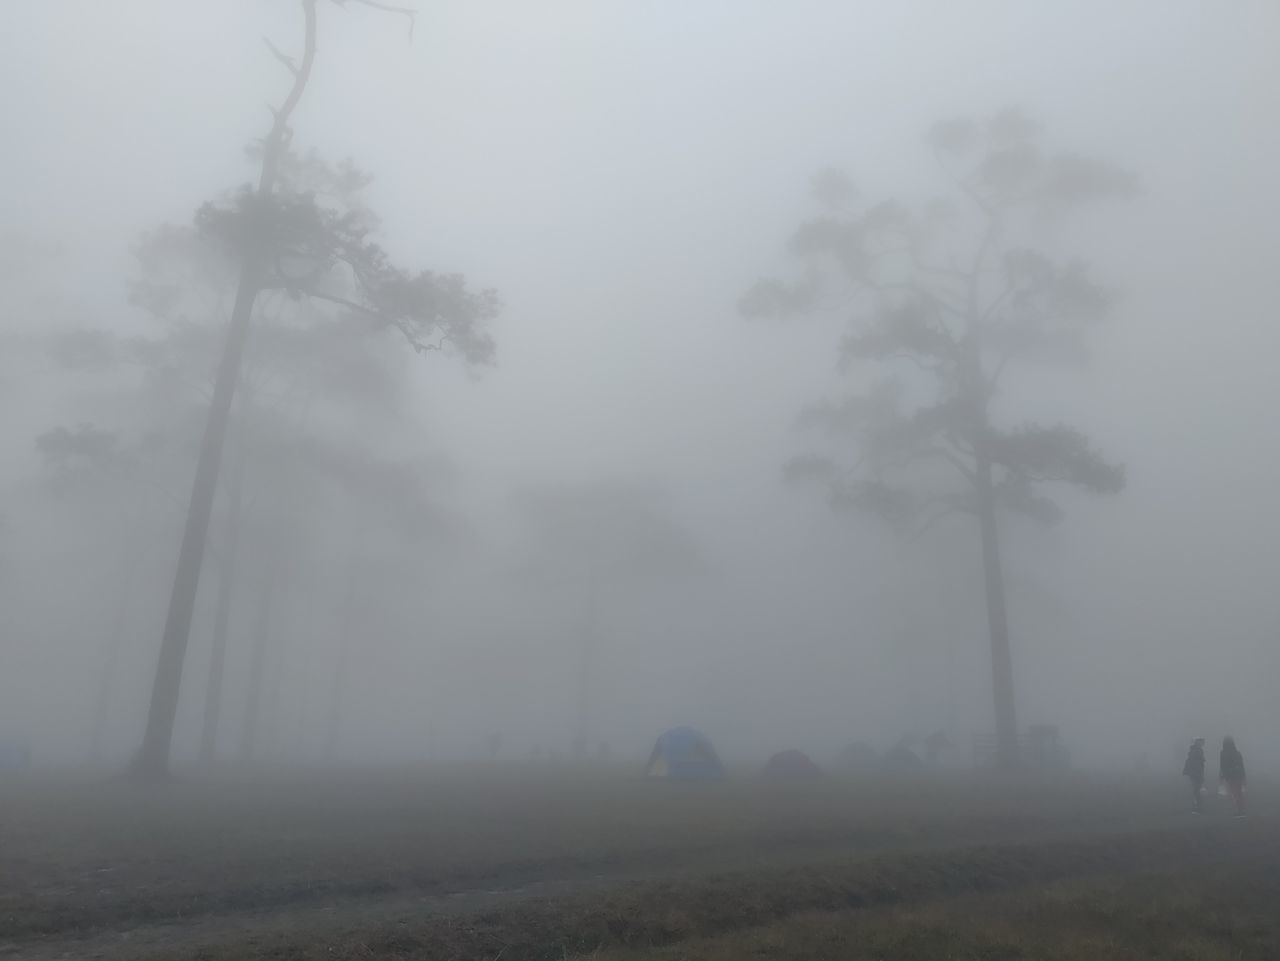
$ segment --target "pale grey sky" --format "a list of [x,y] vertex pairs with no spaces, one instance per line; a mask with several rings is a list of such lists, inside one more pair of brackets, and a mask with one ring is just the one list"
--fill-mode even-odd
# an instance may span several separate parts
[[[509,493],[526,482],[640,474],[658,480],[723,567],[706,597],[680,601],[678,624],[647,620],[619,601],[614,654],[617,737],[648,738],[664,713],[683,712],[741,742],[843,741],[850,713],[882,740],[910,723],[914,703],[938,699],[938,650],[958,659],[946,695],[967,708],[918,723],[980,726],[989,709],[983,623],[964,550],[907,548],[779,483],[779,464],[802,443],[789,430],[798,408],[834,388],[835,321],[779,326],[741,321],[733,302],[757,276],[785,269],[784,240],[807,209],[806,177],[828,163],[847,168],[866,196],[926,196],[937,188],[922,132],[937,118],[1018,103],[1043,120],[1053,140],[1138,170],[1145,195],[1130,205],[1087,214],[1054,241],[1085,256],[1127,293],[1086,371],[1030,371],[1009,383],[1009,409],[1076,421],[1129,466],[1129,490],[1110,502],[1082,500],[1056,532],[1011,532],[1006,564],[1071,612],[1063,622],[1014,608],[1015,655],[1025,720],[1054,719],[1094,749],[1130,725],[1135,745],[1177,740],[1189,691],[1205,702],[1196,718],[1240,725],[1273,723],[1280,622],[1275,603],[1280,445],[1274,425],[1280,211],[1273,179],[1280,166],[1280,9],[1270,2],[749,2],[457,2],[423,2],[412,43],[401,19],[323,2],[317,72],[296,122],[296,141],[369,168],[389,247],[404,262],[463,272],[502,293],[498,367],[477,380],[432,357],[417,364],[424,448],[450,452],[465,477],[463,500],[497,544],[510,533]],[[0,11],[0,116],[6,136],[0,223],[42,239],[65,241],[73,267],[54,282],[65,311],[135,325],[123,304],[130,246],[139,231],[164,220],[186,222],[197,204],[249,176],[241,147],[262,131],[286,80],[260,40],[297,47],[297,6],[284,0],[8,2]],[[896,564],[936,581],[943,604],[916,614],[937,643],[916,652],[893,644],[884,621],[898,616]],[[519,658],[517,627],[491,610],[479,633]],[[32,424],[9,416],[7,444],[27,462]],[[61,385],[41,379],[31,394],[65,417]],[[460,639],[479,616],[464,606],[445,618]],[[44,681],[64,663],[57,652],[31,658]],[[689,659],[682,681],[663,683],[669,659]],[[467,646],[439,631],[430,652]],[[535,711],[538,695],[509,698]],[[463,695],[459,711],[484,714]],[[412,714],[413,684],[399,694]]]

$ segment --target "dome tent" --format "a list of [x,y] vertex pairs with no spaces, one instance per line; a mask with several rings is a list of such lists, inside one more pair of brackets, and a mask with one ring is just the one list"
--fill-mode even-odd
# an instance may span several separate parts
[[880,755],[875,748],[863,741],[854,741],[847,745],[841,753],[840,760],[844,769],[851,773],[862,774],[877,772],[881,769],[882,760]]
[[823,773],[820,767],[803,751],[794,748],[781,751],[770,757],[763,771],[764,776],[774,779],[789,780],[811,779],[821,777]]
[[925,763],[916,753],[903,743],[900,743],[884,755],[882,761],[883,769],[887,772],[897,774],[919,771],[925,769]]
[[667,730],[657,739],[645,771],[648,777],[681,780],[703,780],[723,777],[723,766],[709,739],[694,728],[683,726]]

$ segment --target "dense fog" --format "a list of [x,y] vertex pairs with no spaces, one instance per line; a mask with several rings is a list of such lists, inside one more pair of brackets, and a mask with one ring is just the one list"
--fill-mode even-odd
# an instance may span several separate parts
[[[822,209],[810,186],[855,187],[858,209],[892,198],[916,211],[943,194],[969,216],[928,135],[954,116],[1036,122],[1044,149],[1103,159],[1137,178],[1123,198],[1025,217],[1017,241],[1088,267],[1113,304],[1069,358],[1012,360],[990,403],[999,426],[1069,423],[1125,475],[1122,491],[1051,490],[1061,521],[999,516],[1018,725],[1055,724],[1077,764],[1177,769],[1189,737],[1234,734],[1255,769],[1278,763],[1280,432],[1276,430],[1280,224],[1274,179],[1280,164],[1280,9],[1269,3],[770,2],[422,2],[414,20],[371,4],[322,2],[313,76],[289,125],[299,179],[312,152],[339,175],[332,196],[357,184],[344,158],[373,179],[357,193],[380,221],[375,237],[397,265],[463,276],[476,301],[476,332],[412,347],[395,325],[358,323],[336,302],[278,289],[259,296],[216,493],[172,738],[175,763],[217,760],[290,763],[511,759],[543,764],[584,755],[640,766],[663,728],[697,724],[728,759],[753,760],[792,745],[828,760],[853,740],[883,749],[942,729],[956,746],[943,761],[968,765],[972,736],[993,732],[992,665],[978,525],[963,512],[909,533],[786,476],[785,465],[832,442],[803,428],[804,410],[874,384],[889,366],[914,398],[929,375],[896,359],[841,365],[841,343],[864,300],[784,318],[747,316],[761,279],[797,282],[808,268],[789,239]],[[195,213],[258,178],[258,143],[287,92],[303,35],[296,1],[6,3],[0,13],[5,162],[0,190],[5,305],[0,322],[0,741],[27,743],[37,764],[125,766],[142,740],[195,465],[239,268]],[[220,689],[209,684],[220,605],[226,645]]]

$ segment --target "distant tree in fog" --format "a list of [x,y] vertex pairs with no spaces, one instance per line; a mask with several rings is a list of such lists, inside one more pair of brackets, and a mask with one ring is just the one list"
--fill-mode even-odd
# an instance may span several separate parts
[[[795,282],[760,281],[741,299],[740,309],[747,317],[785,317],[833,308],[850,313],[850,329],[841,346],[841,365],[859,371],[859,389],[804,410],[799,426],[826,431],[844,454],[815,453],[795,458],[785,468],[787,478],[817,482],[825,488],[833,506],[871,510],[901,529],[918,532],[957,513],[974,519],[980,538],[990,635],[997,737],[1002,764],[1016,764],[1017,728],[997,512],[1004,509],[1049,525],[1062,513],[1045,488],[1063,483],[1098,493],[1118,493],[1126,483],[1123,468],[1106,460],[1081,431],[1068,425],[1018,421],[1016,396],[995,405],[1009,364],[1078,360],[1090,325],[1107,315],[1113,298],[1079,259],[1056,259],[1027,241],[1033,222],[1097,201],[1128,196],[1137,190],[1133,175],[1097,160],[1045,148],[1039,125],[1013,108],[980,122],[957,120],[936,124],[928,138],[952,196],[914,209],[895,201],[864,203],[851,180],[836,169],[822,172],[811,185],[821,212],[794,231],[789,249],[807,268]],[[880,369],[882,377],[867,387],[867,367]]]
[[[334,480],[348,493],[364,497],[364,488],[350,483],[363,457],[372,472],[378,460],[363,442],[317,457],[320,434],[306,435],[313,410],[326,407],[382,427],[400,418],[405,395],[404,373],[366,322],[278,292],[259,298],[242,365],[221,481],[225,503],[210,552],[219,565],[199,756],[204,763],[215,761],[235,583],[239,580],[241,531],[246,519],[259,523],[284,500],[266,489],[283,462],[301,458],[290,480],[293,501]],[[227,301],[234,290],[235,262],[218,242],[192,227],[164,225],[145,232],[134,249],[137,272],[130,286],[131,301],[151,323],[141,332],[127,337],[107,328],[79,327],[55,329],[46,336],[47,352],[60,368],[75,376],[77,385],[113,386],[118,413],[154,444],[157,439],[175,440],[170,451],[186,473],[197,453],[195,439],[212,384],[227,321]],[[111,479],[130,485],[142,508],[153,504],[152,488],[165,486],[156,475],[157,460],[119,449],[114,434],[87,423],[73,429],[58,426],[38,439],[56,485]],[[329,173],[316,158],[289,164],[290,169],[306,169],[310,183]],[[114,630],[107,640],[109,652],[119,650]],[[94,744],[100,743],[101,724],[94,726]],[[170,497],[177,486],[167,477]]]
[[[341,729],[343,693],[352,653],[369,653],[370,631],[383,611],[395,607],[395,598],[413,597],[432,581],[428,562],[459,548],[467,534],[461,521],[438,502],[436,494],[448,465],[438,459],[395,459],[382,454],[362,440],[343,440],[312,433],[273,434],[259,432],[247,455],[267,472],[265,501],[273,505],[262,514],[269,524],[292,512],[292,541],[299,542],[339,513],[324,506],[341,504],[342,529],[329,532],[332,547],[338,550],[340,571],[315,571],[325,578],[322,590],[336,599],[334,625],[336,648],[323,732],[325,756],[333,756]],[[263,629],[255,633],[255,651],[250,683],[250,715],[244,729],[253,728],[263,712],[253,703],[263,697],[260,675],[269,635],[271,603],[261,583],[259,609],[267,607]],[[271,586],[274,590],[294,566],[287,555],[279,555]],[[298,514],[297,496],[308,491],[317,502],[311,510]],[[242,754],[253,741],[242,740]],[[318,551],[311,549],[299,553],[317,555]],[[378,548],[361,546],[373,541]]]
[[[125,563],[115,573],[120,579],[111,614],[105,620],[103,659],[99,668],[94,712],[91,719],[89,760],[100,761],[109,722],[118,666],[125,645],[128,616],[138,582],[138,575],[152,540],[146,536],[147,519],[157,495],[155,462],[168,451],[164,436],[151,432],[132,442],[91,423],[80,423],[75,427],[57,426],[36,437],[35,445],[43,462],[48,492],[64,505],[72,501],[87,505],[107,522],[121,524],[112,539],[127,546]],[[160,499],[164,499],[163,487],[159,488]]]
[[586,756],[590,735],[590,699],[599,640],[602,597],[612,586],[686,576],[699,567],[699,549],[693,536],[673,517],[661,488],[632,481],[603,481],[574,486],[534,488],[523,492],[519,501],[529,538],[530,574],[540,581],[567,584],[582,605],[574,748],[579,760]]
[[[341,459],[306,456],[322,442],[306,426],[315,408],[327,405],[384,424],[395,419],[404,400],[403,381],[375,340],[376,330],[360,318],[333,313],[309,300],[273,292],[259,298],[242,362],[240,382],[229,428],[231,463],[223,478],[226,496],[210,662],[207,674],[200,756],[205,763],[215,760],[223,697],[223,678],[242,523],[246,513],[262,516],[284,500],[259,489],[266,476],[302,456],[306,463],[292,476],[292,498],[332,479]],[[147,233],[135,249],[140,271],[131,288],[132,301],[158,324],[158,334],[128,339],[114,353],[134,359],[145,369],[154,409],[189,408],[194,399],[206,398],[226,325],[225,303],[235,281],[232,260],[219,242],[194,228],[166,225]],[[346,182],[346,204],[354,206],[365,180],[329,169],[313,156],[303,161],[290,157],[281,178],[310,184]],[[362,444],[349,449],[348,460],[370,454]],[[261,630],[254,644],[267,644]],[[246,470],[252,490],[246,500]],[[271,618],[260,619],[267,631]]]
[[[328,304],[373,326],[398,332],[416,351],[453,351],[470,363],[490,363],[495,346],[484,326],[499,310],[495,294],[470,290],[461,276],[407,271],[395,266],[373,238],[376,222],[366,209],[348,203],[364,177],[351,167],[339,167],[339,180],[308,182],[311,175],[329,170],[291,152],[291,118],[306,89],[316,54],[317,0],[300,0],[304,23],[303,53],[297,61],[270,47],[293,79],[292,87],[255,155],[259,168],[257,184],[245,187],[228,202],[206,204],[195,217],[198,229],[223,244],[237,263],[237,282],[202,439],[153,687],[144,739],[134,769],[143,776],[160,776],[168,771],[170,744],[197,590],[226,437],[256,304],[261,296],[277,290],[292,298]],[[364,1],[363,5],[392,9],[389,5]]]

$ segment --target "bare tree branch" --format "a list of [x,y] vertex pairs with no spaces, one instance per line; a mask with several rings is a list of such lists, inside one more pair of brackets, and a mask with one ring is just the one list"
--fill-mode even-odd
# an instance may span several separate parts
[[[378,0],[350,0],[352,2],[375,9],[406,16],[409,22],[409,37],[412,41],[418,11],[415,9],[382,2]],[[344,5],[348,0],[333,0],[340,6]]]
[[970,316],[964,309],[955,305],[934,291],[915,283],[908,281],[867,281],[866,287],[880,292],[903,291],[912,293],[961,318],[966,319]]
[[943,447],[929,446],[912,450],[898,460],[898,465],[905,465],[917,460],[933,458],[939,458],[949,462],[968,482],[973,482],[977,478],[974,470],[963,462],[954,452]]
[[949,517],[968,512],[953,504],[946,504],[941,509],[934,512],[910,535],[910,540],[914,541],[921,538],[939,522]]
[[[400,319],[386,315],[376,309],[340,296],[313,290],[305,290],[304,293],[308,296],[356,311],[362,314],[376,319],[389,326],[395,327],[404,336],[406,341],[419,353],[426,351],[443,351],[449,339],[447,333],[441,333],[439,340],[434,342],[426,340],[416,334]],[[439,331],[439,325],[432,325],[428,330]]]
[[264,36],[263,41],[273,56],[283,65],[296,77],[298,76],[299,68],[296,62],[282,51],[268,38]]
[[912,237],[910,238],[906,249],[911,259],[914,268],[925,273],[932,273],[962,282],[967,279],[963,271],[956,269],[952,266],[941,266],[925,262],[919,253],[918,245]]
[[961,177],[955,174],[943,158],[938,148],[934,146],[932,150],[935,160],[945,176],[949,179],[988,217],[992,217],[993,213],[986,201]]
[[1015,284],[1009,283],[1001,293],[982,311],[981,320],[984,323],[991,319],[995,313],[1008,297],[1012,295],[1017,288]]
[[997,364],[996,368],[987,379],[986,391],[989,396],[995,393],[998,384],[1004,370],[1013,353],[1013,349],[1009,349],[1003,355]]
[[376,309],[336,294],[332,294],[313,289],[305,288],[300,291],[310,297],[345,307],[354,311],[391,323],[391,319],[386,317]]
[[923,371],[930,373],[937,373],[942,370],[944,366],[942,362],[928,363],[920,356],[905,350],[889,352],[885,356],[890,358],[907,360]]

